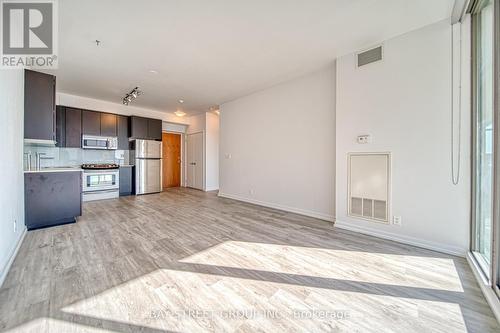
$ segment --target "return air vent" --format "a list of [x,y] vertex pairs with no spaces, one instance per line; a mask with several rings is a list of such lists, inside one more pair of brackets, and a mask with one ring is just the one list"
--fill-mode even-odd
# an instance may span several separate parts
[[373,48],[371,49],[357,54],[357,67],[361,67],[368,64],[382,60],[382,46],[377,46],[379,47]]
[[390,176],[390,153],[351,153],[349,156],[349,201],[348,215],[354,217],[388,223],[389,210]]

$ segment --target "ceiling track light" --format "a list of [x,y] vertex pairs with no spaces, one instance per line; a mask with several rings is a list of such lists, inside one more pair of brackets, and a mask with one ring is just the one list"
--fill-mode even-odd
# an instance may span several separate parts
[[220,113],[220,107],[217,105],[209,107],[209,111],[212,112],[213,112],[219,115]]
[[126,94],[122,101],[124,105],[127,105],[139,96],[143,94],[143,92],[139,90],[139,87],[135,87],[133,90]]

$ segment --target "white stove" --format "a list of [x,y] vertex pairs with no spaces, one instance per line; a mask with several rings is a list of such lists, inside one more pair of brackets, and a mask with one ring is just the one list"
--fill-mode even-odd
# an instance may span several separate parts
[[82,177],[82,181],[83,201],[90,201],[117,198],[119,197],[119,166],[115,164],[86,164],[82,165],[83,172]]

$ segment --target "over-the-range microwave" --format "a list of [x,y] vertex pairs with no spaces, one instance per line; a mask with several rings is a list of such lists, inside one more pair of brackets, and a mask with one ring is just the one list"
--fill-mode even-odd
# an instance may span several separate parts
[[82,148],[87,149],[99,149],[116,150],[118,147],[118,141],[117,137],[91,136],[93,135],[83,135],[82,138]]

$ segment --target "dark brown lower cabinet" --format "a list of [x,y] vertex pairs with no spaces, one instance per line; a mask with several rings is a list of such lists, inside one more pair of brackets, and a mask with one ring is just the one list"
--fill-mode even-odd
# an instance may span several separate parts
[[82,181],[81,170],[58,172],[28,172],[24,174],[25,182],[25,223],[28,230],[30,230],[57,225],[76,222],[76,217],[81,216],[82,208]]
[[121,166],[119,170],[119,192],[120,196],[127,196],[132,194],[133,192],[133,171],[134,166]]

